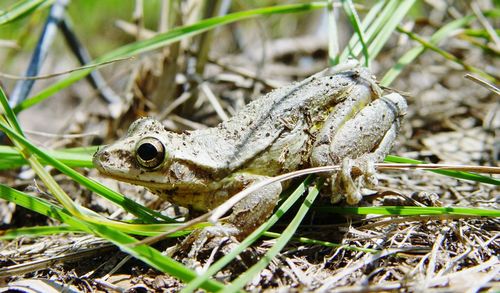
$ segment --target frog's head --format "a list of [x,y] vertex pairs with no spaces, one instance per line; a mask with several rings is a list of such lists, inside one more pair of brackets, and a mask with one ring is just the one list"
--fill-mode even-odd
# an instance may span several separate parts
[[94,154],[93,161],[94,166],[104,175],[123,181],[148,187],[153,187],[166,184],[171,183],[171,178],[167,178],[168,170],[171,163],[170,151],[166,142],[173,133],[167,131],[161,123],[151,118],[141,118],[133,123],[129,128],[126,136],[118,141],[99,150]]

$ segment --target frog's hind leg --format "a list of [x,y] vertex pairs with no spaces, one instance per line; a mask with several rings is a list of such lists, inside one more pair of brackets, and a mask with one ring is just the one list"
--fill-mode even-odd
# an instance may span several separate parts
[[337,129],[330,134],[328,147],[320,145],[312,151],[311,165],[316,166],[330,164],[341,164],[341,170],[332,176],[331,185],[332,193],[331,202],[340,201],[342,193],[346,195],[347,203],[352,204],[358,203],[362,197],[359,190],[359,186],[372,186],[376,184],[375,163],[381,161],[389,152],[400,128],[401,120],[406,111],[406,102],[403,97],[395,93],[377,99],[361,110]]

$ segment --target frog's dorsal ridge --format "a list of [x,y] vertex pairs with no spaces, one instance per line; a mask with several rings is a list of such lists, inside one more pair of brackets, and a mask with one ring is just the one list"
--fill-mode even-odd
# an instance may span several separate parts
[[320,76],[316,75],[302,81],[273,91],[249,104],[240,112],[217,127],[189,132],[180,140],[184,142],[189,141],[190,147],[195,151],[187,152],[180,150],[176,156],[178,160],[183,160],[215,173],[229,173],[245,166],[247,162],[256,158],[270,146],[282,135],[299,125],[303,125],[306,116],[318,118],[318,114],[330,105],[338,102],[344,96],[338,93],[343,91],[348,92],[353,80],[359,78],[371,79],[371,74],[367,71],[357,72],[347,71],[330,76],[325,74]]

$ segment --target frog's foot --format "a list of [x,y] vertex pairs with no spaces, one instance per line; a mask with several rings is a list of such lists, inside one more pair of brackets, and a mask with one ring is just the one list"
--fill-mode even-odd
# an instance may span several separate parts
[[340,171],[332,177],[331,189],[332,187],[331,203],[337,203],[342,199],[342,195],[345,194],[347,204],[354,205],[360,202],[363,196],[360,190],[364,187],[368,188],[372,188],[377,185],[378,181],[376,174],[375,164],[378,160],[375,155],[368,154],[356,159],[345,158],[342,162]]
[[215,249],[218,249],[223,246],[225,242],[230,241],[235,241],[236,240],[233,235],[238,235],[238,229],[232,225],[220,225],[216,226],[212,226],[197,230],[193,231],[178,247],[178,253],[188,252],[184,256],[191,259],[197,259],[199,254],[202,252],[211,251]]
[[[201,273],[216,260],[228,254],[236,248],[240,243],[237,238],[230,235],[237,232],[237,228],[225,224],[220,226],[213,226],[193,231],[183,242],[176,247],[173,256],[185,265],[194,270]],[[232,261],[229,265],[239,271],[244,271],[257,262],[259,258],[257,252],[249,246]]]

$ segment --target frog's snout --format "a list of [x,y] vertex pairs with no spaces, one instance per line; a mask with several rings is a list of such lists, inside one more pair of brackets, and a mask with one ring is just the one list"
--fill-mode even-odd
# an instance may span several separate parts
[[109,160],[110,153],[106,150],[106,147],[102,148],[104,149],[99,150],[95,153],[94,153],[92,161],[95,168],[96,167],[97,168],[99,172],[103,173],[104,171],[103,161],[104,162],[110,161]]
[[138,168],[137,164],[132,152],[121,144],[114,144],[107,146],[96,152],[93,156],[93,164],[98,171],[103,174],[107,176],[121,175],[127,174]]

